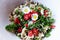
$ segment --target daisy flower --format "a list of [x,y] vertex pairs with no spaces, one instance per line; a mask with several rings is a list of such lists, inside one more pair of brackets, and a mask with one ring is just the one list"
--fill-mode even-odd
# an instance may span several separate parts
[[32,20],[36,21],[38,18],[38,14],[32,14]]
[[29,7],[27,6],[26,6],[22,8],[22,12],[25,14],[27,14],[31,11]]

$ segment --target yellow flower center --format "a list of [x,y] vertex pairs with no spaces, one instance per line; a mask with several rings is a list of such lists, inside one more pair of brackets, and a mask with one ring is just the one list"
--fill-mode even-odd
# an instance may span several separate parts
[[28,12],[28,9],[23,10],[26,12]]
[[34,15],[33,18],[36,19],[37,17],[38,16]]

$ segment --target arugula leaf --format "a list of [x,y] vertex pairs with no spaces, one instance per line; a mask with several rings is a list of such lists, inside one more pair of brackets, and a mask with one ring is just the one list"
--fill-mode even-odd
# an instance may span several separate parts
[[17,28],[16,24],[12,23],[13,24],[10,24],[6,26],[6,30],[10,31],[11,32],[16,30]]

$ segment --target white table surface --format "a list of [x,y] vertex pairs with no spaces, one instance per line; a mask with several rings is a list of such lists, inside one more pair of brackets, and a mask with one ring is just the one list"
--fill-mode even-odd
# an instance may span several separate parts
[[[9,19],[8,21],[9,16],[8,18],[10,12],[15,8],[13,7],[15,7],[20,4],[20,3],[24,1],[25,0],[0,0],[0,40],[20,40],[18,37],[11,33],[6,31],[5,28],[6,25],[9,24]],[[41,3],[51,9],[51,10],[53,14],[53,16],[56,20],[55,24],[56,26],[56,28],[51,32],[51,36],[48,38],[43,39],[46,40],[60,40],[60,0],[33,0],[40,3]]]

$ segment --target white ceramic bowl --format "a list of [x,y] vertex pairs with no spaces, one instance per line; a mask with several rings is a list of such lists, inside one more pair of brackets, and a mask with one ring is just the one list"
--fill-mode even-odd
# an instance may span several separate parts
[[[0,40],[20,40],[20,38],[19,38],[13,34],[5,30],[5,27],[8,23],[9,25],[9,17],[8,17],[10,12],[17,6],[21,4],[19,3],[24,3],[25,0],[0,0]],[[59,24],[60,20],[59,22],[60,16],[59,18],[60,14],[59,16],[60,10],[59,12],[60,8],[59,10],[60,7],[59,2],[60,4],[59,0],[33,0],[33,1],[41,3],[51,9],[51,10],[53,14],[53,16],[56,20],[55,24],[57,27],[51,32],[51,36],[48,38],[43,39],[46,40],[59,40],[60,38],[59,39],[60,35],[58,34],[60,34],[59,30],[60,26],[59,28],[60,25]]]

